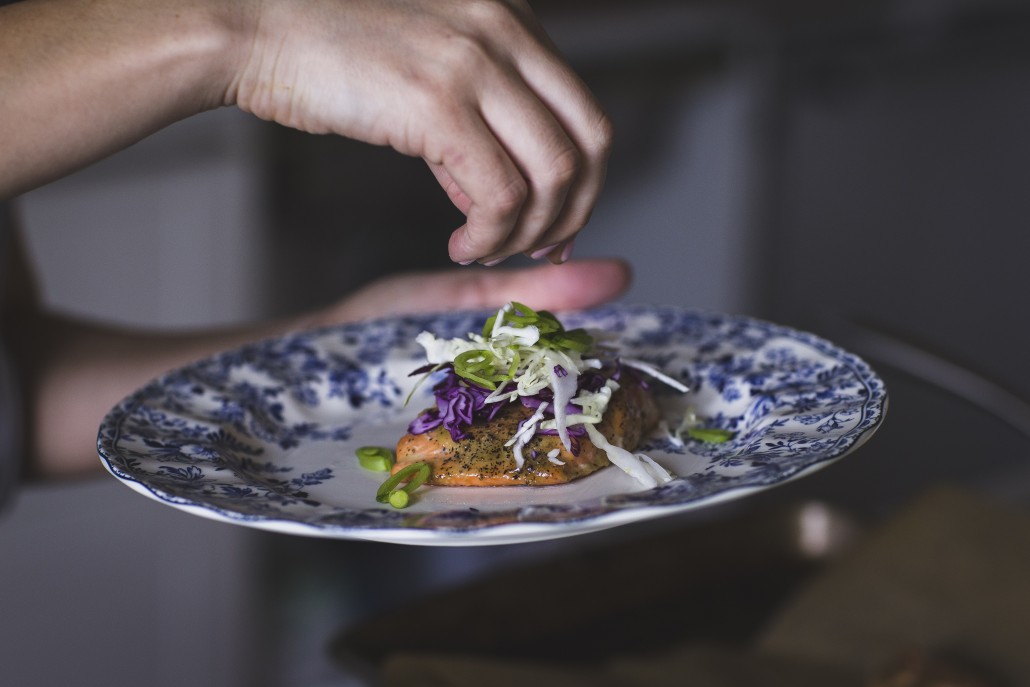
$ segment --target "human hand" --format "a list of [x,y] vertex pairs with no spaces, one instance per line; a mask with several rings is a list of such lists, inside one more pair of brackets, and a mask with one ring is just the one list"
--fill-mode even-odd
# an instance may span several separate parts
[[52,315],[27,317],[24,322],[14,321],[8,329],[26,356],[19,361],[32,402],[26,409],[30,417],[62,417],[58,427],[48,422],[28,423],[39,430],[32,435],[32,472],[41,475],[67,475],[98,470],[94,442],[97,425],[110,407],[150,379],[188,362],[253,341],[307,328],[399,314],[499,307],[509,300],[519,300],[534,308],[558,310],[590,307],[615,298],[627,288],[630,277],[627,264],[616,260],[583,260],[557,267],[548,265],[518,270],[455,269],[443,272],[401,275],[380,279],[327,308],[306,315],[223,330],[175,333],[136,332]]
[[614,299],[625,291],[631,280],[629,267],[621,260],[595,259],[569,262],[560,267],[546,266],[518,269],[474,270],[450,270],[437,272],[409,273],[382,278],[350,295],[340,302],[317,313],[299,326],[310,327],[395,315],[458,310],[474,310],[495,308],[513,300],[525,303],[534,309],[567,310],[592,307]]
[[519,252],[561,263],[568,258],[575,235],[586,224],[603,185],[612,135],[609,121],[583,83],[560,58],[524,0],[264,0],[250,16],[253,37],[228,99],[262,118],[313,133],[332,133],[379,145],[388,145],[402,153],[424,158],[454,204],[466,215],[466,223],[451,234],[448,253],[455,262],[492,264]]

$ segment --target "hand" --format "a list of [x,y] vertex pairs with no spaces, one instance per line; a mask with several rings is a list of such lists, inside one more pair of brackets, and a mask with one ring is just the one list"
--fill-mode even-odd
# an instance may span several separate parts
[[373,283],[332,306],[305,316],[228,330],[172,334],[115,329],[56,316],[28,316],[22,321],[4,322],[22,356],[18,363],[32,402],[27,409],[30,417],[61,418],[60,423],[30,421],[31,473],[50,476],[95,472],[101,467],[95,452],[96,429],[106,411],[122,398],[158,375],[194,360],[262,338],[305,328],[399,314],[499,307],[509,300],[517,300],[537,309],[561,310],[590,307],[614,298],[623,292],[630,281],[628,266],[616,260],[575,261],[559,267],[549,265],[520,270],[462,270],[387,277]]
[[499,307],[512,300],[522,302],[533,308],[559,311],[592,307],[614,299],[626,290],[631,278],[628,266],[623,261],[598,259],[569,262],[560,267],[546,266],[524,269],[500,270],[453,270],[431,273],[411,273],[383,278],[352,294],[337,304],[317,313],[310,319],[301,322],[299,326],[307,327],[395,315],[459,310],[489,309]]
[[253,42],[229,100],[260,117],[313,133],[335,133],[424,158],[454,204],[466,215],[467,222],[450,237],[449,252],[454,261],[493,263],[520,252],[561,262],[568,258],[575,234],[586,224],[603,185],[611,139],[610,123],[583,83],[560,58],[523,0],[266,0],[253,18]]
[[522,0],[96,0],[10,3],[0,9],[0,137],[0,198],[16,195],[97,161],[170,124],[212,107],[235,104],[261,117],[311,132],[339,134],[424,158],[467,222],[452,234],[448,249],[454,261],[491,263],[520,252],[558,262],[567,258],[574,236],[587,222],[603,185],[611,139],[611,125],[588,90],[559,56]]

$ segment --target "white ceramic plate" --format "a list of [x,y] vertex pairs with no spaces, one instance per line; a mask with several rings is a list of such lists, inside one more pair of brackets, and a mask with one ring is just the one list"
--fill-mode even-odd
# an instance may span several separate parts
[[424,362],[423,351],[413,340],[423,329],[448,338],[480,330],[487,313],[455,313],[383,320],[302,333],[261,342],[200,361],[155,380],[112,409],[99,429],[98,451],[112,475],[143,494],[198,515],[284,533],[424,545],[470,545],[524,542],[574,535],[679,512],[746,495],[791,480],[842,457],[865,441],[881,423],[887,402],[883,383],[862,360],[813,335],[749,318],[655,306],[614,306],[560,316],[566,326],[596,328],[614,334],[621,350],[690,383],[691,393],[661,392],[660,402],[673,427],[689,405],[708,425],[732,430],[735,438],[723,444],[678,443],[659,431],[641,449],[678,476],[673,482],[644,492],[631,477],[611,467],[565,486],[483,488],[421,487],[411,506],[401,511],[375,502],[375,491],[385,475],[361,469],[353,452],[359,445],[394,445],[418,410],[431,404],[431,384],[423,384],[407,408],[403,401],[416,380],[408,374]]

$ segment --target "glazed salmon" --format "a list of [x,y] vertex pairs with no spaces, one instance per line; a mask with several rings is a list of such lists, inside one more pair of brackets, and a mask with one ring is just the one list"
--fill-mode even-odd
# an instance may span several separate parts
[[[507,404],[489,423],[474,423],[466,429],[467,438],[456,442],[445,427],[440,426],[420,434],[407,434],[398,441],[394,473],[412,462],[424,461],[431,465],[430,484],[449,486],[497,486],[562,484],[584,476],[610,464],[606,452],[594,446],[586,435],[578,437],[578,456],[564,448],[558,436],[537,433],[522,450],[524,465],[517,470],[512,448],[504,445],[516,432],[520,423],[534,413],[518,402]],[[619,388],[613,395],[598,429],[610,443],[632,451],[638,447],[642,439],[658,423],[660,412],[652,395],[642,385],[630,384]],[[562,465],[551,461],[548,455],[556,449]]]

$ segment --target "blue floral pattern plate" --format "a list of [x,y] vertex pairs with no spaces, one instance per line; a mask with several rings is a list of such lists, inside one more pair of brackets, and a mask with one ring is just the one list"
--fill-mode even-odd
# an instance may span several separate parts
[[444,338],[480,330],[487,314],[466,312],[387,319],[293,334],[222,353],[165,375],[129,396],[109,412],[99,429],[98,450],[105,467],[123,483],[159,501],[202,516],[283,533],[425,545],[468,545],[525,542],[579,534],[680,512],[739,497],[786,482],[833,462],[862,444],[879,426],[887,405],[883,382],[862,360],[813,335],[745,317],[655,306],[609,306],[560,316],[567,327],[585,327],[606,332],[625,355],[646,361],[692,386],[686,395],[654,384],[669,426],[676,427],[689,408],[708,426],[731,430],[734,438],[724,443],[680,442],[667,432],[656,431],[641,450],[678,476],[667,484],[643,492],[632,478],[612,466],[565,486],[491,488],[421,487],[409,507],[400,510],[375,502],[375,492],[385,475],[360,468],[354,450],[363,445],[393,446],[420,409],[431,405],[431,384],[422,384],[406,407],[405,400],[417,380],[409,374],[425,360],[415,336],[424,329]]

